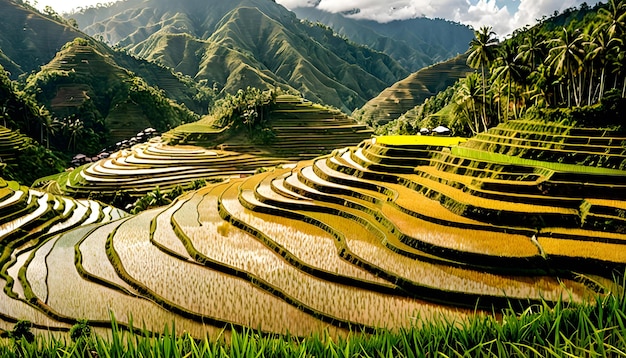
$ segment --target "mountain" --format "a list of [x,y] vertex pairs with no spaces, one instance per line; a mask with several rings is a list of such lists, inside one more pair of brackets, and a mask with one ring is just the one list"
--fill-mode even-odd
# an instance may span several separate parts
[[[196,82],[192,79],[156,63],[152,63],[122,51],[114,49],[82,32],[54,13],[42,14],[28,5],[17,1],[0,0],[0,11],[9,16],[0,25],[0,64],[6,67],[7,75],[20,81],[17,85],[39,102],[36,106],[46,120],[31,120],[29,116],[19,115],[14,116],[10,129],[21,129],[23,133],[52,148],[63,151],[71,151],[79,146],[83,152],[97,152],[105,146],[130,137],[148,127],[154,127],[163,132],[182,123],[196,120],[199,114],[206,113],[214,98],[215,91],[203,82]],[[74,124],[78,126],[83,135],[74,134],[79,143],[72,139],[68,131]]]
[[355,19],[340,13],[332,13],[320,10],[316,7],[300,7],[293,10],[299,18],[308,20],[314,23],[318,22],[330,27],[340,35],[345,37],[351,41],[385,53],[413,72],[433,64],[449,59],[467,51],[470,42],[474,36],[473,31],[467,26],[441,19],[418,18],[381,23],[370,20]]
[[92,151],[97,151],[104,146],[129,138],[145,128],[154,127],[161,132],[183,123],[198,120],[197,114],[167,98],[163,92],[147,84],[145,80],[120,66],[110,57],[98,49],[99,45],[93,41],[78,38],[67,44],[55,57],[37,73],[29,77],[25,88],[26,92],[31,93],[56,116],[65,124],[76,117],[84,127],[85,132],[93,131],[94,135]]
[[85,32],[122,48],[136,55],[172,68],[198,80],[205,80],[227,93],[233,93],[242,88],[253,86],[263,89],[278,87],[296,89],[313,102],[321,102],[349,111],[362,106],[365,102],[396,81],[411,73],[390,56],[343,39],[327,27],[301,21],[291,12],[270,0],[206,1],[202,2],[190,0],[171,2],[163,0],[129,0],[114,3],[104,8],[91,8],[71,15]]
[[[0,0],[0,12],[7,16],[0,24],[0,63],[9,73],[10,79],[17,79],[19,75],[37,72],[41,67],[49,63],[63,47],[67,43],[72,41],[76,38],[90,39],[90,36],[76,28],[69,25],[69,22],[53,15],[44,15],[29,6],[13,0]],[[169,69],[130,55],[122,51],[117,51],[100,42],[93,40],[92,44],[97,51],[110,58],[120,67],[133,72],[144,79],[150,85],[164,90],[168,97],[186,105],[191,109],[199,113],[206,113],[210,100],[207,94],[211,90],[179,74],[175,74]]]
[[454,58],[423,69],[412,74],[384,90],[377,96],[369,101],[353,114],[362,121],[377,126],[396,119],[409,110],[421,104],[428,98],[433,96],[451,86],[457,81],[473,71],[467,64],[467,55],[461,55]]
[[36,70],[42,65],[51,60],[63,45],[77,37],[87,37],[87,35],[63,22],[50,18],[25,5],[12,0],[0,0],[0,11],[2,18],[0,25],[0,64],[11,73],[11,78],[15,79],[18,75]]

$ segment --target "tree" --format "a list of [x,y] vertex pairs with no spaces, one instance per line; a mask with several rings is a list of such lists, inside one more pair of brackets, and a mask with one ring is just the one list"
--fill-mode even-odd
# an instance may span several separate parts
[[[513,43],[509,41],[498,47],[498,52],[499,56],[496,60],[497,67],[495,68],[494,73],[497,79],[503,78],[506,83],[507,88],[506,93],[507,97],[505,121],[509,119],[509,110],[511,101],[512,85],[513,82],[519,83],[523,80],[526,69],[519,56],[518,57],[517,49]],[[516,116],[516,101],[514,97],[513,104],[514,113]]]
[[[568,106],[571,106],[571,100],[574,96],[574,103],[580,107],[582,94],[582,81],[578,76],[582,70],[585,56],[584,45],[584,35],[578,31],[571,33],[564,27],[561,36],[557,39],[551,40],[555,45],[549,52],[548,61],[553,71],[565,81],[567,93],[567,100]],[[579,80],[579,87],[577,91],[575,80],[577,77]]]
[[598,16],[603,22],[610,39],[620,39],[624,33],[626,26],[626,3],[622,0],[608,0],[608,8],[600,8],[598,11]]
[[534,71],[541,62],[541,60],[546,54],[545,40],[538,27],[534,27],[524,33],[523,43],[519,47],[520,51],[518,55],[520,60],[524,61],[531,71]]
[[[595,97],[601,100],[603,96],[605,84],[606,70],[608,63],[608,57],[610,49],[610,40],[607,32],[601,28],[597,28],[593,33],[591,37],[591,41],[586,42],[585,44],[588,48],[585,60],[591,65],[589,82],[588,105],[590,105]],[[593,87],[593,83],[596,65],[600,69],[598,94],[596,96]]]
[[498,41],[495,37],[495,32],[493,32],[491,27],[482,27],[479,31],[475,31],[475,38],[470,43],[470,53],[467,62],[471,68],[481,68],[483,101],[482,116],[482,122],[485,130],[487,130],[489,122],[487,118],[486,105],[487,102],[486,89],[487,88],[485,71],[494,59],[495,51]]
[[67,150],[71,149],[75,152],[77,141],[84,133],[85,128],[83,123],[80,119],[70,118],[64,123],[65,134],[69,137]]
[[461,81],[461,85],[458,91],[456,92],[454,100],[454,113],[464,121],[474,135],[480,132],[480,126],[478,118],[479,109],[477,107],[480,102],[481,90],[480,81],[477,74],[471,74]]

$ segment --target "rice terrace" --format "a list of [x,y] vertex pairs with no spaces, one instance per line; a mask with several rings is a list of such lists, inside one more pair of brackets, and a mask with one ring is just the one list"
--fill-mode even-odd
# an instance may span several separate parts
[[[626,35],[626,3],[617,0],[567,9],[499,41],[489,27],[466,29],[473,36],[465,54],[434,53],[432,58],[453,58],[454,65],[434,65],[411,74],[397,53],[427,51],[385,36],[388,53],[364,43],[373,25],[345,14],[341,35],[321,21],[302,20],[274,0],[179,2],[125,0],[61,15],[48,6],[41,12],[28,1],[0,0],[0,12],[25,23],[23,32],[0,37],[0,281],[0,357],[288,356],[369,357],[626,357],[626,81],[623,58]],[[17,56],[12,42],[19,34],[30,55]],[[0,32],[8,34],[15,25],[6,23]],[[362,36],[349,37],[355,27]]]

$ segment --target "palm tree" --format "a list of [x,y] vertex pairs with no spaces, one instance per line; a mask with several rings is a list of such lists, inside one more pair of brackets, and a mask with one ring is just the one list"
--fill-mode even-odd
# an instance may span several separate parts
[[526,95],[535,103],[532,105],[539,107],[549,107],[552,105],[556,105],[556,85],[558,84],[559,78],[547,64],[540,64],[529,76],[529,82],[533,84],[528,89]]
[[85,127],[83,122],[79,119],[73,119],[69,118],[67,122],[64,123],[66,132],[69,137],[68,146],[68,151],[71,147],[75,152],[77,139],[80,138],[84,132]]
[[43,145],[44,139],[44,134],[43,136],[45,125],[46,127],[46,122],[51,119],[49,111],[46,109],[44,105],[42,105],[37,107],[36,115],[39,122],[40,132],[40,139],[39,143]]
[[61,130],[62,124],[57,118],[52,118],[51,116],[47,116],[43,118],[42,125],[46,132],[46,146],[48,150],[50,147],[50,135],[55,136],[58,132],[60,128]]
[[[589,85],[588,103],[590,106],[595,96],[600,100],[602,99],[604,91],[606,74],[606,70],[608,63],[608,57],[611,46],[608,33],[601,28],[597,28],[593,33],[590,40],[584,44],[588,46],[587,54],[585,60],[591,65]],[[593,90],[594,68],[594,63],[600,68],[599,81],[599,86],[597,91]]]
[[465,121],[474,135],[480,132],[478,109],[477,103],[480,103],[481,89],[480,82],[477,74],[471,74],[464,79],[463,78],[459,91],[455,94],[454,103],[454,113]]
[[[624,40],[624,36],[626,32],[626,3],[622,0],[608,0],[608,8],[601,8],[598,12],[598,16],[602,22],[596,32],[605,32],[607,36],[604,40],[607,48],[607,62],[614,65],[612,73],[616,73],[613,87],[617,88],[619,74],[623,72],[624,51],[626,51]],[[623,98],[626,91],[626,77],[624,80]],[[600,97],[603,94],[601,90]]]
[[576,90],[575,80],[582,70],[584,61],[585,53],[583,46],[584,40],[584,36],[578,30],[571,34],[564,28],[560,38],[553,40],[556,45],[551,49],[547,60],[554,72],[566,81],[567,97],[568,106],[571,106],[571,99],[573,94],[576,106],[580,105],[582,94],[582,82],[579,77],[579,91]]
[[[509,119],[509,109],[511,101],[510,98],[512,91],[512,82],[520,83],[523,80],[526,67],[522,62],[513,43],[509,41],[500,47],[498,52],[499,56],[496,60],[497,66],[494,73],[497,80],[502,78],[505,80],[507,88],[506,93],[507,97],[506,108],[505,121]],[[516,113],[516,101],[514,97],[513,102],[514,113]]]
[[0,118],[4,119],[3,120],[3,126],[7,128],[8,128],[7,123],[7,118],[9,117],[7,107],[5,103],[1,108],[0,106]]
[[533,27],[526,32],[522,43],[519,48],[519,53],[518,57],[530,67],[531,71],[534,71],[537,67],[546,53],[546,42],[538,27]]
[[616,38],[621,38],[626,28],[626,3],[622,0],[608,0],[608,8],[602,8],[598,10],[598,16],[603,22],[608,34],[611,39]]
[[482,120],[485,130],[487,130],[488,124],[486,109],[487,98],[486,93],[486,81],[485,68],[489,66],[494,59],[495,51],[498,41],[491,27],[484,26],[479,31],[475,31],[475,38],[470,43],[470,53],[467,62],[469,66],[476,69],[481,68],[482,82],[483,105],[482,112]]

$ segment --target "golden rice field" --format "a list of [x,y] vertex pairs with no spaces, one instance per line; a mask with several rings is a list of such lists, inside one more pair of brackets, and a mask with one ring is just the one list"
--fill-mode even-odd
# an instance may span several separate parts
[[[0,329],[8,328],[15,319],[29,319],[39,328],[68,329],[74,319],[86,319],[96,327],[105,327],[112,313],[121,322],[157,331],[174,321],[179,331],[216,337],[222,329],[254,328],[264,332],[304,336],[325,331],[334,336],[346,336],[350,330],[373,332],[377,328],[401,329],[437,318],[459,322],[472,314],[492,314],[506,308],[523,310],[534,304],[579,301],[601,292],[591,282],[601,282],[626,271],[626,230],[624,224],[626,172],[613,169],[600,176],[603,168],[588,171],[576,163],[544,165],[539,161],[511,156],[505,151],[492,155],[473,139],[422,137],[375,137],[353,147],[340,148],[327,155],[250,176],[233,176],[231,161],[255,162],[249,155],[195,147],[173,147],[155,143],[138,146],[68,176],[70,187],[78,188],[77,182],[89,179],[92,190],[110,190],[120,183],[146,188],[157,184],[162,188],[194,172],[198,179],[222,174],[229,179],[183,194],[166,207],[154,208],[132,216],[97,201],[78,201],[0,181],[0,232],[1,262]],[[551,139],[532,140],[523,145],[538,151],[543,143],[570,140],[567,136],[558,137],[559,128],[510,121],[493,132],[532,137],[534,131],[548,132]],[[599,131],[597,141],[587,141],[583,153],[592,152],[590,145],[604,142]]]

